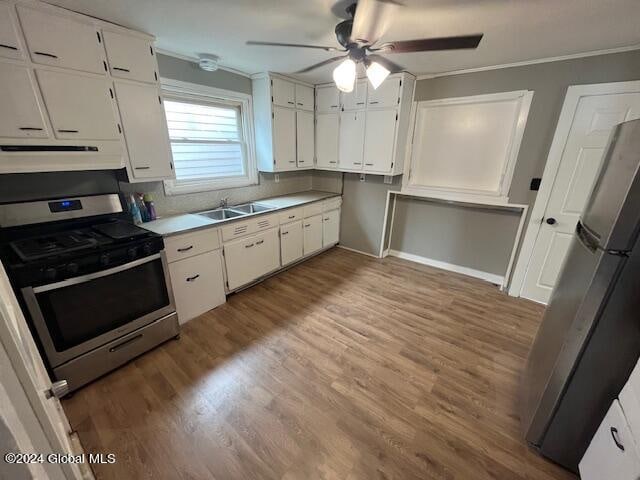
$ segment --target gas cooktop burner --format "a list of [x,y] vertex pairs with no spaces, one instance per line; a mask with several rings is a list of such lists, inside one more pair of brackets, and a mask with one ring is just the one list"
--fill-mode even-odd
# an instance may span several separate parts
[[83,230],[72,230],[74,231],[63,232],[13,241],[10,244],[15,253],[24,261],[29,261],[88,248],[95,247],[98,243],[98,239],[93,235],[91,231]]

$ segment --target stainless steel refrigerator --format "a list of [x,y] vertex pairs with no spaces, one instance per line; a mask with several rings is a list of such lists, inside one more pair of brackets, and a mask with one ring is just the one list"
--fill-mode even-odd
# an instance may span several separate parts
[[600,173],[575,233],[573,240],[528,358],[521,386],[521,420],[527,441],[545,456],[574,471],[611,403],[618,395],[640,355],[640,131],[640,119],[619,124],[612,134]]

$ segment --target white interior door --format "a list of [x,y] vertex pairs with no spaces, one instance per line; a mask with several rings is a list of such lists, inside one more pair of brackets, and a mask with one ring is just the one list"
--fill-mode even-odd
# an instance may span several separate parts
[[[10,286],[4,267],[0,264],[0,340],[19,379],[30,406],[38,420],[53,450],[57,452],[70,454],[75,453],[70,438],[71,427],[58,399],[53,396],[49,396],[48,392],[51,387],[51,381],[39,353],[16,298]],[[81,474],[78,465],[69,465],[63,467],[68,478],[80,478]]]
[[312,112],[298,110],[296,112],[297,166],[300,168],[309,168],[313,167],[314,161],[315,147],[314,116]]
[[572,122],[544,215],[544,219],[538,233],[523,283],[522,296],[542,303],[547,303],[561,268],[572,238],[575,227],[585,206],[601,167],[603,155],[611,132],[614,126],[624,121],[640,118],[640,93],[613,94],[585,96],[580,98]]

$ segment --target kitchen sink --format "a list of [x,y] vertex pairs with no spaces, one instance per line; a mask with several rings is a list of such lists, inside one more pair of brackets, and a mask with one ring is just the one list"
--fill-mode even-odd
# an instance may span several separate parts
[[237,212],[241,212],[244,214],[249,214],[258,213],[271,210],[275,208],[274,206],[251,202],[249,203],[231,207],[229,208]]
[[239,217],[247,214],[246,212],[238,211],[227,208],[222,209],[217,209],[203,212],[199,212],[198,215],[202,215],[207,217],[213,220],[220,221],[233,218]]

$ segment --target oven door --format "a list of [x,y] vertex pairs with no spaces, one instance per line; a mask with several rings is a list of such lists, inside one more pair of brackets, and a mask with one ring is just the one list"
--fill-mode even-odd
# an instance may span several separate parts
[[175,311],[174,303],[164,258],[159,253],[120,266],[42,286],[22,288],[22,293],[37,332],[52,368],[109,342]]

